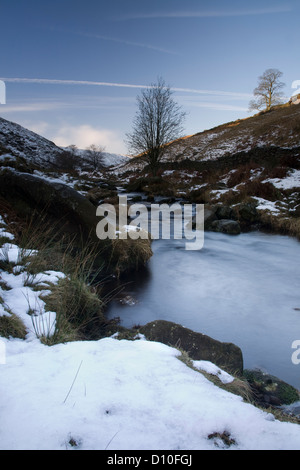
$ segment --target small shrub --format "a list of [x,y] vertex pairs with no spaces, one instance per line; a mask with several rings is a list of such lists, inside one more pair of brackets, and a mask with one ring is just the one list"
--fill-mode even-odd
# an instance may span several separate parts
[[297,237],[300,241],[300,217],[288,218],[275,216],[267,211],[263,211],[260,216],[260,220],[262,228],[275,232],[282,234]]
[[208,204],[212,202],[212,197],[210,191],[207,186],[203,186],[205,187],[199,189],[193,190],[190,192],[188,197],[190,202],[198,204]]
[[281,166],[277,166],[269,170],[268,171],[266,176],[269,178],[273,179],[274,178],[285,178],[287,175],[289,169],[286,167]]
[[282,199],[282,195],[279,189],[276,188],[272,183],[268,182],[263,182],[259,179],[255,179],[239,186],[236,188],[239,190],[241,201],[247,197],[259,197],[267,200],[274,201]]
[[231,172],[230,176],[227,182],[227,187],[232,188],[242,183],[245,183],[249,181],[251,176],[251,171],[257,169],[258,165],[252,162],[249,162],[249,163],[239,166],[235,171]]

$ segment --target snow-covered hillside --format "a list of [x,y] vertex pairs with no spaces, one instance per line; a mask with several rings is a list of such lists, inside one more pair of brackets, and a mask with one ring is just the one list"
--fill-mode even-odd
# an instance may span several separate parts
[[[0,152],[3,156],[18,157],[24,158],[27,162],[43,168],[53,168],[57,162],[56,160],[64,153],[66,149],[58,146],[49,140],[25,128],[20,125],[4,119],[0,118]],[[103,152],[103,157],[101,160],[102,166],[107,167],[115,166],[128,162],[128,157],[126,156],[107,152]],[[76,150],[76,155],[84,159],[85,159],[86,150]]]
[[[170,143],[167,148],[162,161],[165,162],[179,162],[184,160],[201,161],[215,160],[229,155],[233,155],[239,152],[248,152],[257,147],[263,147],[276,146],[284,148],[291,148],[299,146],[300,134],[300,105],[285,105],[267,113],[263,113],[247,118],[224,124],[214,128],[192,135],[187,136]],[[135,162],[135,165],[142,162]]]
[[2,152],[5,150],[13,156],[21,157],[25,158],[28,162],[36,165],[40,165],[45,168],[51,168],[57,156],[63,153],[63,150],[47,139],[13,122],[0,118],[0,145],[2,148]]
[[175,142],[171,144],[165,156],[165,160],[175,159],[176,160],[188,159],[195,160],[213,160],[230,154],[234,154],[238,152],[247,152],[256,147],[270,146],[289,147],[289,148],[299,146],[300,106],[294,105],[275,109],[268,113],[262,113],[247,119],[240,120],[222,125],[210,130],[205,131]]

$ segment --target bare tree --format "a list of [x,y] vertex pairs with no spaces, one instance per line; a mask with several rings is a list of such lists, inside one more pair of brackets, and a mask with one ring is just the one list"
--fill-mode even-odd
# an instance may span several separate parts
[[93,144],[86,149],[86,158],[88,162],[88,163],[92,168],[95,171],[100,169],[103,165],[102,163],[103,159],[103,155],[105,148],[101,146],[97,146]]
[[286,85],[279,80],[283,74],[277,69],[268,69],[258,78],[258,86],[254,90],[254,95],[256,98],[250,101],[249,106],[249,110],[259,110],[264,109],[268,111],[273,106],[282,103],[283,92],[280,90]]
[[154,175],[156,175],[161,160],[166,148],[166,144],[173,140],[180,137],[182,130],[182,123],[185,117],[185,113],[181,109],[181,108],[173,99],[171,90],[160,77],[157,82],[141,92],[141,96],[137,96],[137,101],[138,109],[133,124],[133,132],[127,135],[127,143],[131,153],[140,154],[144,154]]

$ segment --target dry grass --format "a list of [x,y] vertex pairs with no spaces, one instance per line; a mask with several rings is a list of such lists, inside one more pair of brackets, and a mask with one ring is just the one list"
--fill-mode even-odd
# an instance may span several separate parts
[[111,241],[112,247],[109,263],[115,266],[115,272],[118,277],[123,273],[127,271],[133,270],[140,266],[145,265],[146,263],[152,255],[151,242],[147,239],[143,239],[141,238],[136,240],[130,239],[129,237],[125,240],[117,238]]
[[[19,251],[26,253],[25,248],[38,250],[33,255],[20,258],[25,271],[25,284],[32,288],[45,289],[47,293],[42,297],[46,304],[46,311],[56,312],[56,320],[53,325],[45,324],[51,317],[41,315],[41,310],[29,308],[27,313],[32,315],[32,322],[37,336],[44,343],[50,345],[63,342],[89,338],[93,334],[93,326],[96,334],[100,337],[108,323],[104,318],[103,311],[105,300],[101,296],[101,287],[97,279],[101,273],[101,269],[95,271],[94,264],[95,256],[98,254],[94,245],[87,245],[80,250],[75,248],[70,240],[56,239],[52,227],[42,226],[31,220],[27,224],[23,221],[21,226],[22,230],[15,230],[16,225],[11,211],[8,221],[7,230],[15,233],[16,238],[15,243],[23,247]],[[7,331],[20,331],[19,335],[23,338],[22,328],[18,323],[18,319],[14,314],[6,317],[0,317],[0,330],[5,337]],[[38,274],[50,270],[61,272],[66,275],[56,284],[51,284],[45,287],[41,287],[38,282]],[[12,272],[13,266],[4,253],[0,259],[1,263],[1,269]]]
[[0,336],[4,337],[5,338],[9,338],[11,337],[16,338],[25,339],[27,332],[25,327],[23,323],[19,317],[12,313],[10,315],[9,313],[6,315],[1,315],[0,318]]
[[291,218],[276,216],[266,211],[261,213],[260,219],[263,229],[269,230],[273,232],[292,236],[298,238],[300,241],[300,217]]

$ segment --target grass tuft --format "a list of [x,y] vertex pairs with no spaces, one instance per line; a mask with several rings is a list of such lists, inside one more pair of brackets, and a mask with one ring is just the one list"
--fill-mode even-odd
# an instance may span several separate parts
[[23,323],[19,317],[14,314],[9,314],[7,315],[1,315],[0,318],[0,336],[8,339],[12,337],[15,338],[25,339],[27,332],[27,331]]

